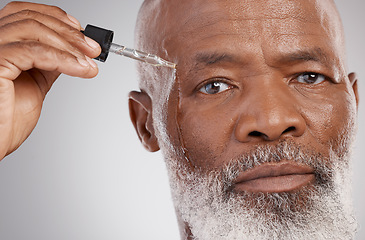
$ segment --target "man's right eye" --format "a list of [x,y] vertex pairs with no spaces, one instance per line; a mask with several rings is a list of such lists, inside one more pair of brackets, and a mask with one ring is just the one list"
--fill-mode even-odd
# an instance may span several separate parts
[[232,88],[234,87],[226,83],[219,81],[214,81],[206,84],[198,90],[201,92],[207,94],[217,94],[223,92]]

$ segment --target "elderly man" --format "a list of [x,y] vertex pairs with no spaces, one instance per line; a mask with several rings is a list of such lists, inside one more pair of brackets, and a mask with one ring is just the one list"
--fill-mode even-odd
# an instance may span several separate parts
[[[150,151],[163,151],[170,178],[171,187],[182,239],[352,239],[356,230],[349,190],[350,151],[356,125],[357,97],[357,80],[354,73],[347,74],[342,25],[333,2],[329,0],[302,0],[288,1],[239,0],[219,1],[195,0],[176,1],[146,0],[140,11],[136,34],[137,48],[158,54],[162,57],[177,64],[176,70],[139,65],[141,92],[131,92],[129,101],[131,118],[142,144]],[[98,55],[100,50],[91,39],[82,36],[78,22],[59,9],[47,6],[21,3],[13,3],[3,9],[0,14],[2,47],[0,51],[0,89],[1,138],[0,153],[4,156],[15,150],[30,133],[36,124],[44,97],[59,73],[82,77],[94,77],[98,71],[90,58]],[[29,26],[43,30],[29,32]]]

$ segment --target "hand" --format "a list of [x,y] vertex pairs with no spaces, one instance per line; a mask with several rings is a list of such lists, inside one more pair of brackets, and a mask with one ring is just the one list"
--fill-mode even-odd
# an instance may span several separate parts
[[96,64],[90,59],[99,55],[101,51],[100,46],[94,41],[80,33],[81,27],[79,22],[58,7],[22,2],[12,2],[0,10],[0,159],[17,149],[25,140],[33,130],[39,118],[44,98],[54,82],[61,73],[82,78],[91,78],[97,75],[98,71]]

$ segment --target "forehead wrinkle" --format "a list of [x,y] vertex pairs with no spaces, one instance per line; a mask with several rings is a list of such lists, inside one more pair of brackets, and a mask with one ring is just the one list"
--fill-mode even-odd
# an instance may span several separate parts
[[[230,9],[233,15],[238,17],[242,16],[242,12],[245,12],[248,18],[255,19],[285,19],[289,18],[308,19],[308,13],[303,14],[306,10],[300,0],[294,0],[296,1],[288,0],[249,0],[244,1],[240,0],[236,6],[232,6]],[[303,0],[306,1],[311,1],[309,0]]]
[[[223,18],[218,18],[213,20],[207,21],[203,20],[191,25],[187,24],[181,27],[177,28],[173,31],[166,37],[164,43],[168,44],[172,41],[174,46],[174,42],[185,41],[185,39],[189,39],[190,42],[194,41],[194,38],[198,38],[199,41],[203,41],[208,38],[217,37],[221,35],[228,36],[238,35],[242,35],[242,30],[244,29],[246,35],[250,34],[252,36],[257,34],[260,28],[258,24],[253,24],[249,22],[254,21],[258,22],[257,20],[247,19],[238,19],[225,17]],[[225,26],[223,27],[216,27],[218,26]],[[213,28],[215,30],[210,30]]]

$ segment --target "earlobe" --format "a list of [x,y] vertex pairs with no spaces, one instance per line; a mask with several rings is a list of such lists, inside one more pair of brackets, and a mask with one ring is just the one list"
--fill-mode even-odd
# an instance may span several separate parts
[[154,152],[160,150],[158,143],[155,133],[153,125],[152,110],[152,103],[151,99],[147,93],[142,92],[132,91],[129,95],[129,107],[130,117],[139,138],[144,147],[149,151]]
[[354,92],[356,100],[356,104],[358,108],[359,100],[358,90],[357,79],[358,81],[356,73],[353,72],[348,75],[348,77],[350,82],[352,86],[352,88]]

